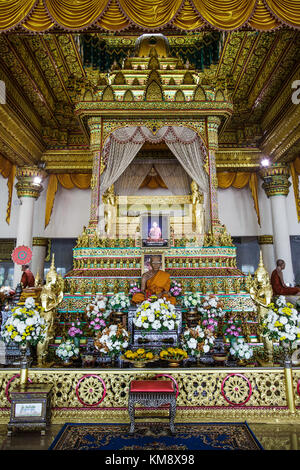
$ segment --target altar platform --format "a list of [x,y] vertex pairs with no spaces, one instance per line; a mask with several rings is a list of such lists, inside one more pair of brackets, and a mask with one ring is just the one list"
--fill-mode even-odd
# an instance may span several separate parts
[[[180,368],[158,367],[137,369],[132,367],[113,368],[108,367],[84,369],[80,368],[53,367],[45,369],[29,368],[29,380],[34,383],[53,384],[53,394],[51,408],[51,423],[63,423],[70,420],[81,422],[129,422],[128,405],[129,384],[133,380],[151,379],[156,378],[173,381],[177,391],[177,407],[176,420],[185,422],[197,419],[208,421],[225,421],[246,420],[250,423],[276,423],[280,418],[280,423],[300,423],[300,397],[299,393],[300,367],[295,367],[292,371],[292,376],[295,400],[295,409],[293,413],[289,408],[284,367],[278,366],[269,368],[255,367],[189,367],[185,366]],[[18,369],[0,369],[0,395],[1,399],[0,424],[9,422],[10,406],[10,392],[19,382]],[[150,417],[158,417],[167,414],[168,410],[163,408],[153,409],[137,408],[137,416],[142,415],[145,422]]]

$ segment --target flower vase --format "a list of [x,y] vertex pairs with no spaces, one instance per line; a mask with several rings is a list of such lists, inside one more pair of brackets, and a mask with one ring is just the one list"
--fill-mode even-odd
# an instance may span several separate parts
[[73,339],[73,341],[76,347],[79,348],[80,348],[80,337],[76,337],[76,335]]
[[218,322],[217,331],[217,336],[218,338],[222,338],[224,342],[223,327],[223,323],[224,325],[223,318],[221,317]]
[[187,325],[190,328],[197,326],[198,320],[199,317],[197,308],[190,308],[187,313],[186,315]]
[[111,366],[113,367],[117,367],[117,362],[118,358],[114,355],[112,356],[111,357]]
[[20,384],[23,389],[26,385],[28,381],[28,360],[26,356],[28,345],[27,341],[26,343],[20,343],[19,348],[21,354],[20,363]]

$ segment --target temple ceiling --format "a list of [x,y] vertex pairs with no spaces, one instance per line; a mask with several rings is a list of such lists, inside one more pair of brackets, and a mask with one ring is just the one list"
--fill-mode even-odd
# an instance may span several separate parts
[[[76,94],[73,83],[84,81],[90,70],[82,56],[79,36],[70,33],[34,35],[9,33],[0,35],[0,79],[6,83],[7,104],[1,106],[0,153],[19,165],[44,161],[49,162],[49,171],[67,171],[89,171],[91,167],[88,128],[74,111]],[[219,138],[219,150],[217,156],[217,165],[225,168],[248,167],[258,167],[260,155],[265,153],[277,160],[291,161],[298,154],[300,145],[299,107],[291,102],[291,82],[299,76],[300,58],[300,32],[289,29],[281,29],[273,32],[239,31],[219,34],[218,59],[205,64],[199,54],[198,65],[194,64],[199,76],[209,82],[226,80],[230,89],[234,106],[234,113],[222,128]],[[96,38],[106,44],[106,51],[115,51],[110,60],[118,60],[118,52],[132,53],[137,38],[134,34],[102,35],[97,33]],[[180,53],[182,57],[192,58],[191,50],[211,33],[200,32],[182,36],[174,34],[170,39],[171,53]]]

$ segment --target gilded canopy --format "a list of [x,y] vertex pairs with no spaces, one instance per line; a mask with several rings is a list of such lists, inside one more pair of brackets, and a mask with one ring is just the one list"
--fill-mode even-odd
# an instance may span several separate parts
[[146,31],[158,30],[170,26],[187,31],[194,31],[208,26],[225,31],[231,31],[246,27],[256,30],[265,31],[273,30],[283,25],[294,28],[300,28],[300,0],[0,0],[0,33],[19,27],[36,32],[50,31],[53,27],[71,31],[80,31],[90,28],[94,28],[105,31],[121,31],[133,26],[139,27]]

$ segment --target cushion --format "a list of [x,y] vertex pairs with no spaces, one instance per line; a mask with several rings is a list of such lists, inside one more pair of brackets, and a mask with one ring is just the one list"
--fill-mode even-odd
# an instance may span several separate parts
[[133,392],[156,392],[173,393],[174,391],[174,386],[172,381],[167,380],[133,380],[130,385],[130,391]]

